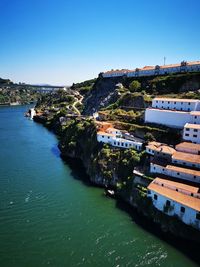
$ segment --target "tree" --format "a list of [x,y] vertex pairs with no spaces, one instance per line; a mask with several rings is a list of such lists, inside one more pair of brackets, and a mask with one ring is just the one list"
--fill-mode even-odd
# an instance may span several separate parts
[[141,88],[141,83],[139,81],[135,80],[134,81],[133,80],[129,86],[130,91],[133,92],[134,92]]

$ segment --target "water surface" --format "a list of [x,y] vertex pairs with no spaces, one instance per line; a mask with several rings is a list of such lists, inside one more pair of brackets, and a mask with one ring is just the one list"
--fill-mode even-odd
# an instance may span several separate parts
[[183,254],[183,253],[135,223],[129,215],[116,207],[116,201],[105,197],[102,189],[86,186],[81,180],[81,173],[79,179],[75,179],[74,174],[68,165],[63,162],[59,156],[56,136],[40,125],[23,117],[27,107],[0,107],[0,267],[28,267],[51,266],[55,267],[70,266],[140,266],[193,267],[199,265]]

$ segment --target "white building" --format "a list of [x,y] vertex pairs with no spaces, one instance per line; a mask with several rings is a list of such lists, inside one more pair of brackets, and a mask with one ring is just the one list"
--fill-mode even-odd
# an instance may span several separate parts
[[147,108],[145,112],[145,122],[148,123],[154,123],[163,125],[174,128],[183,128],[185,124],[191,120],[191,116],[189,112],[178,111],[166,110],[150,108]]
[[97,141],[100,142],[107,143],[113,146],[123,148],[133,148],[139,151],[143,150],[142,149],[142,143],[140,142],[133,141],[124,139],[119,136],[121,135],[116,135],[111,133],[103,132],[97,132]]
[[121,69],[123,70],[113,70],[102,73],[102,76],[106,78],[113,77],[119,77],[123,76],[132,77],[144,76],[157,75],[162,75],[174,73],[187,72],[199,72],[200,70],[200,61],[196,61],[190,62],[182,61],[182,62],[178,64],[174,64],[159,66],[160,65],[152,66],[146,66],[142,68],[137,68],[133,70]]
[[200,230],[200,199],[199,188],[163,179],[157,178],[148,186],[148,195],[152,200],[153,205],[159,210],[165,213],[170,216],[178,216],[179,219],[186,224],[191,226],[199,230]]
[[166,98],[154,98],[152,102],[152,108],[165,109],[171,110],[188,111],[199,111],[200,109],[200,101],[195,99],[184,99]]
[[156,163],[151,163],[150,166],[150,172],[152,173],[163,174],[163,175],[185,180],[197,183],[200,183],[200,171],[184,168],[171,165],[163,166],[160,165]]
[[163,144],[158,142],[152,141],[151,143],[150,141],[146,147],[146,153],[150,155],[162,158],[169,159],[171,160],[171,157],[176,150],[172,147],[165,144]]
[[172,163],[175,164],[181,165],[194,168],[200,169],[200,155],[191,154],[177,151],[172,155]]
[[200,125],[196,124],[186,123],[184,127],[183,135],[183,139],[187,141],[190,141],[196,144],[200,144]]
[[179,144],[175,147],[177,151],[182,152],[194,154],[200,155],[200,144],[196,144],[188,142],[183,142]]

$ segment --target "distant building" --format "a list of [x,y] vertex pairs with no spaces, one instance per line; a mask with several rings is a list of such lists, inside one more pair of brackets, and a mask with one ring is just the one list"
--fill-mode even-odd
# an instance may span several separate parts
[[165,109],[171,110],[186,111],[199,111],[200,109],[200,100],[192,99],[184,99],[166,98],[154,98],[152,102],[152,108]]
[[152,199],[152,202],[155,207],[162,212],[170,216],[178,216],[179,219],[186,224],[191,226],[199,230],[200,230],[200,199],[199,188],[163,179],[157,178],[148,186],[148,191],[147,196]]
[[183,135],[183,139],[189,141],[193,142],[194,143],[200,144],[200,125],[198,124],[196,124],[186,123],[184,127]]
[[152,66],[146,66],[142,68],[137,68],[133,70],[124,69],[120,70],[113,70],[102,73],[101,74],[104,78],[119,77],[125,76],[128,77],[137,77],[148,76],[165,75],[174,73],[189,72],[199,72],[200,70],[200,61],[196,61],[190,62],[182,61],[182,62],[178,64],[174,64],[159,66],[160,65]]

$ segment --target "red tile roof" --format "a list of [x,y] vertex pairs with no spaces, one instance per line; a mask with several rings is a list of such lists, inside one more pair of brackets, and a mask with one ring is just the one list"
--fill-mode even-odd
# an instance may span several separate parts
[[[192,193],[198,193],[199,189],[194,187],[179,183],[178,183],[171,181],[158,178],[156,178],[153,182],[152,181],[148,187],[148,189],[153,191],[157,193],[166,197],[167,198],[177,202],[193,209],[197,211],[200,211],[200,200],[199,198],[188,195],[181,192],[177,192],[177,191],[170,188],[169,186],[176,187],[177,189],[181,189],[186,190]],[[163,187],[162,185],[163,183]]]

